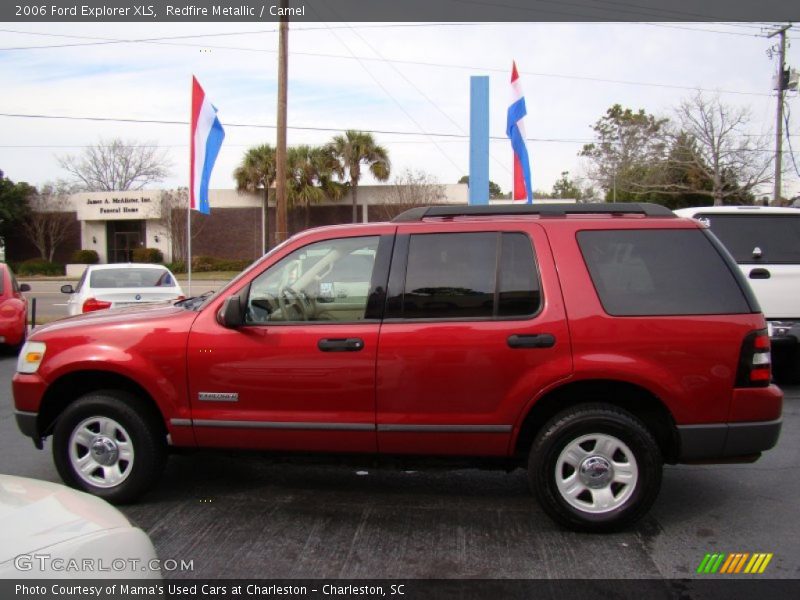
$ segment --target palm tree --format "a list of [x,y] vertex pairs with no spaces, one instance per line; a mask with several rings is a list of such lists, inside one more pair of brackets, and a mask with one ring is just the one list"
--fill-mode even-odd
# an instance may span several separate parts
[[248,149],[244,156],[240,165],[234,170],[234,176],[238,192],[247,191],[255,192],[262,189],[264,194],[263,216],[264,228],[264,250],[268,251],[270,246],[269,235],[268,200],[270,187],[274,184],[276,176],[276,170],[275,149],[267,143]]
[[349,177],[349,184],[352,191],[353,223],[357,222],[358,216],[357,189],[361,176],[361,164],[366,165],[373,176],[379,181],[387,181],[390,175],[390,163],[386,149],[376,143],[372,135],[368,133],[351,130],[347,130],[344,136],[335,136],[327,148],[330,153],[337,158],[337,164],[333,170],[342,181]]
[[322,149],[304,145],[287,148],[287,203],[289,208],[303,207],[305,214],[305,228],[309,228],[309,221],[310,205],[322,201],[325,197],[325,193],[322,188],[316,185],[319,181],[319,171],[322,167],[319,156]]

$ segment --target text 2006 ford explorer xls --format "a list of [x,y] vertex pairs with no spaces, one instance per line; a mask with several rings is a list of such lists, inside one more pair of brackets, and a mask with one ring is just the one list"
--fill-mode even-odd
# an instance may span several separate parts
[[13,385],[18,427],[41,447],[41,439],[52,434],[54,461],[65,482],[115,502],[132,500],[157,481],[170,446],[460,458],[460,464],[494,459],[498,466],[526,467],[533,490],[548,515],[568,527],[604,531],[638,519],[648,510],[660,488],[662,463],[752,461],[776,443],[780,431],[782,394],[770,381],[770,352],[765,320],[747,283],[728,253],[703,225],[651,204],[420,207],[385,223],[330,227],[303,232],[281,245],[213,296],[190,299],[162,308],[108,310],[59,321],[36,330],[21,353]]

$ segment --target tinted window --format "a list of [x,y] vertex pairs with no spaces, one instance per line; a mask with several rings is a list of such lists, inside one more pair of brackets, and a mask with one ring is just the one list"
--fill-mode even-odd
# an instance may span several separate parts
[[[707,223],[713,232],[723,243],[738,263],[800,264],[800,215],[731,215],[699,214],[694,217]],[[761,259],[754,258],[753,254],[755,247],[761,251]]]
[[364,320],[379,240],[377,236],[327,240],[308,245],[291,253],[253,280],[248,300],[246,320],[249,324],[264,324],[270,322],[336,321],[345,322]]
[[733,314],[750,312],[749,306],[730,268],[701,230],[604,230],[578,232],[578,241],[595,287],[606,312],[618,316],[655,315]]
[[540,303],[540,292],[532,248],[530,240],[526,235],[519,233],[503,234],[499,278],[498,316],[531,315],[537,311]]
[[497,233],[460,233],[456,234],[431,234],[410,236],[406,281],[403,302],[403,317],[408,318],[468,318],[493,316],[497,247]]
[[122,269],[103,269],[91,271],[89,287],[97,289],[120,288],[163,287],[175,287],[175,282],[169,272],[163,269],[151,269],[126,268]]
[[540,293],[532,247],[528,236],[519,233],[501,234],[494,232],[481,233],[423,234],[410,236],[406,276],[401,313],[403,318],[416,319],[486,318],[531,315],[538,309]]

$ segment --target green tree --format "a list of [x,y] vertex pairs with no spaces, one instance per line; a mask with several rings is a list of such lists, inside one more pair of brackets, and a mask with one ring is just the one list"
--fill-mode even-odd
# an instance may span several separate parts
[[3,245],[3,239],[8,236],[11,231],[23,223],[30,214],[30,202],[36,195],[36,189],[24,182],[16,183],[4,176],[4,172],[0,169],[0,245]]
[[566,199],[574,199],[580,201],[583,196],[581,189],[569,176],[569,171],[563,171],[560,178],[554,183],[552,194],[553,198]]
[[[494,182],[490,180],[489,183],[489,194],[491,199],[500,199],[505,197],[500,186]],[[464,174],[457,183],[461,184],[465,184],[469,185],[469,176]]]
[[337,165],[336,159],[327,147],[313,147],[306,145],[287,148],[287,200],[290,208],[303,208],[305,215],[305,228],[309,228],[310,220],[310,206],[326,199],[340,199],[344,192],[344,185],[333,181],[333,172]]
[[667,145],[663,136],[668,120],[648,114],[642,109],[635,111],[616,104],[607,110],[606,114],[593,125],[596,141],[583,147],[579,154],[590,161],[590,176],[606,193],[606,199],[621,201],[639,201],[643,193],[642,184],[649,182],[655,171],[662,167]]
[[237,191],[263,192],[263,205],[262,209],[265,226],[263,234],[265,238],[264,248],[267,252],[270,248],[268,205],[270,187],[274,184],[276,176],[276,169],[275,150],[270,144],[263,144],[248,149],[243,157],[241,164],[235,169],[233,175],[236,182]]
[[343,136],[335,136],[328,146],[328,150],[337,160],[337,164],[333,170],[342,181],[348,180],[352,195],[353,222],[357,222],[358,218],[357,192],[362,173],[362,165],[366,165],[371,174],[379,181],[385,181],[389,179],[391,167],[387,150],[383,147],[377,144],[373,136],[368,133],[351,130],[347,130]]

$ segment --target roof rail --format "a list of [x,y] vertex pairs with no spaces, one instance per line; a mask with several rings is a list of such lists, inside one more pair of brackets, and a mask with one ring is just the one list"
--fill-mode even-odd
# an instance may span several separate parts
[[548,204],[534,204],[526,204],[443,206],[415,207],[399,214],[391,221],[396,223],[421,221],[426,218],[443,217],[477,216],[516,215],[537,215],[549,217],[561,217],[571,214],[640,214],[650,217],[663,217],[676,218],[675,214],[665,206],[651,203],[593,203],[571,204],[564,203]]

